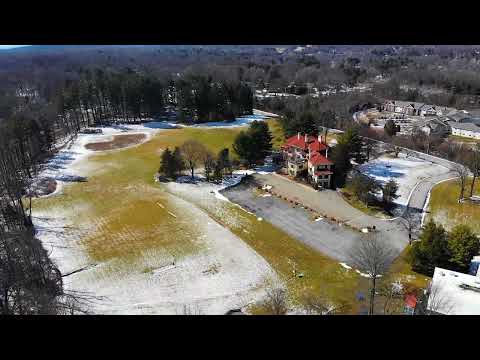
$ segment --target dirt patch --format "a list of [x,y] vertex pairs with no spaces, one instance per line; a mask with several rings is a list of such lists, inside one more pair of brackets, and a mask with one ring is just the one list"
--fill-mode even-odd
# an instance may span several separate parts
[[105,142],[89,143],[85,145],[85,149],[96,151],[101,151],[117,149],[123,148],[138,144],[142,142],[146,138],[146,134],[127,134],[125,135],[115,135],[112,141]]

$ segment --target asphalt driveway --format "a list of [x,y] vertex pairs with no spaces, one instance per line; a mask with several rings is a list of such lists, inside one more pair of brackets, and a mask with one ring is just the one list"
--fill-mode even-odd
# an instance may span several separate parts
[[300,207],[294,207],[289,203],[274,196],[265,197],[259,196],[254,192],[256,183],[273,185],[273,190],[283,194],[291,199],[296,199],[301,203],[321,213],[326,213],[343,221],[350,221],[359,227],[374,226],[381,231],[391,244],[394,251],[398,256],[408,243],[408,235],[403,226],[394,221],[386,221],[369,216],[352,207],[333,191],[317,191],[274,174],[265,175],[253,174],[255,184],[251,182],[241,184],[223,191],[223,195],[247,210],[270,222],[298,240],[327,255],[340,261],[348,263],[351,250],[358,238],[360,233],[342,225],[324,219],[317,221],[312,220],[311,213]]

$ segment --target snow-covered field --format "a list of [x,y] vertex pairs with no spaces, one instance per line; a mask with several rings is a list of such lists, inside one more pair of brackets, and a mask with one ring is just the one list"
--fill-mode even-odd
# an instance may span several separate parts
[[61,192],[62,188],[65,183],[80,181],[86,176],[80,173],[87,171],[92,170],[87,162],[80,162],[84,159],[95,152],[85,148],[85,144],[100,142],[107,142],[112,141],[114,136],[127,133],[130,134],[145,134],[146,136],[143,142],[147,141],[156,133],[162,129],[168,129],[174,127],[170,124],[161,122],[154,122],[141,125],[114,125],[107,127],[98,127],[92,129],[101,129],[103,134],[78,134],[77,138],[72,142],[66,143],[59,152],[42,167],[42,171],[39,173],[38,178],[51,178],[55,179],[57,183],[56,191],[46,196],[54,196]]
[[374,178],[383,184],[393,179],[397,182],[399,187],[398,191],[399,197],[395,201],[397,204],[406,206],[411,192],[417,184],[424,179],[449,172],[448,168],[421,159],[405,155],[401,153],[398,158],[394,158],[387,156],[382,156],[374,160],[359,166],[359,170],[363,173]]
[[[264,297],[263,283],[267,280],[277,278],[275,272],[267,262],[230,230],[213,220],[202,205],[215,203],[220,210],[226,199],[218,192],[223,188],[237,183],[243,175],[236,174],[219,185],[202,182],[198,184],[181,183],[157,184],[159,192],[166,187],[169,201],[160,205],[182,225],[193,239],[196,248],[201,250],[182,256],[173,256],[171,252],[159,247],[146,251],[136,258],[125,261],[119,257],[106,261],[95,262],[89,256],[82,239],[97,231],[96,225],[86,222],[74,222],[80,213],[88,213],[91,206],[87,201],[73,207],[54,207],[43,209],[33,209],[33,219],[40,239],[63,275],[82,269],[63,278],[65,290],[81,292],[99,297],[90,304],[90,310],[95,313],[106,314],[179,314],[183,313],[222,314],[231,309],[239,308]],[[87,158],[94,153],[83,146],[88,143],[111,140],[113,135],[125,133],[143,133],[147,135],[147,140],[170,125],[163,122],[121,126],[103,127],[103,134],[82,134],[69,145],[61,150],[47,165],[40,176],[56,178],[60,185],[52,196],[62,196],[61,184],[86,179],[95,171],[97,176],[99,170]],[[271,165],[267,164],[258,171],[267,171]],[[131,241],[135,241],[135,233],[125,234],[131,237]],[[226,221],[236,221],[234,216],[226,217]]]

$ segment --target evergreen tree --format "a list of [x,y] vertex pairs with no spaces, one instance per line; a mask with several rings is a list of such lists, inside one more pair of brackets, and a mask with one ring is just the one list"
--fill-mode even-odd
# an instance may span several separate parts
[[169,148],[168,148],[162,153],[161,158],[161,162],[159,170],[159,173],[164,176],[168,178],[172,178],[175,177],[175,165],[173,155]]
[[394,179],[390,179],[382,188],[382,190],[383,200],[386,205],[391,205],[392,202],[400,196],[397,192],[398,192],[398,184]]
[[432,277],[435,267],[439,267],[448,268],[450,256],[448,245],[447,234],[442,225],[437,225],[431,219],[425,226],[419,237],[419,241],[414,243],[410,252],[412,267],[414,271],[424,274]]
[[255,150],[255,146],[252,141],[252,138],[245,131],[241,131],[237,136],[234,141],[233,148],[240,158],[244,161],[250,166],[255,162],[256,157]]
[[265,122],[253,121],[248,129],[247,133],[252,139],[252,143],[255,147],[256,160],[262,160],[269,154],[272,149],[272,136],[267,123]]
[[249,128],[246,132],[242,131],[235,139],[233,147],[235,151],[243,161],[244,160],[250,166],[263,159],[268,155],[272,148],[272,136],[267,124],[264,122],[255,121],[251,123]]
[[448,235],[448,247],[450,254],[451,269],[461,272],[467,272],[471,261],[474,256],[479,254],[480,248],[480,241],[477,237],[467,225],[456,225]]

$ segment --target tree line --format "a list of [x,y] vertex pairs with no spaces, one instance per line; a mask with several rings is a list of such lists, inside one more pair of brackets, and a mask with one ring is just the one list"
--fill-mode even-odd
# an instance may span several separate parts
[[25,149],[29,142],[22,143],[13,138],[9,137],[9,130],[1,129],[0,134],[0,315],[53,314],[64,314],[85,313],[88,297],[64,291],[62,275],[56,266],[51,260],[40,242],[35,236],[35,230],[32,223],[31,204],[31,187],[34,176],[38,169],[38,164],[30,155],[32,151]]
[[168,180],[175,179],[182,175],[184,170],[188,170],[192,180],[195,180],[195,170],[200,167],[203,167],[205,177],[207,181],[221,181],[224,175],[231,174],[233,169],[243,165],[248,168],[262,162],[271,151],[272,147],[272,136],[266,122],[253,121],[246,131],[241,131],[236,137],[233,144],[233,149],[240,160],[232,159],[228,148],[224,148],[216,155],[209,151],[206,146],[195,140],[188,140],[178,147],[175,147],[172,151],[168,148],[162,153],[159,170],[159,175]]

